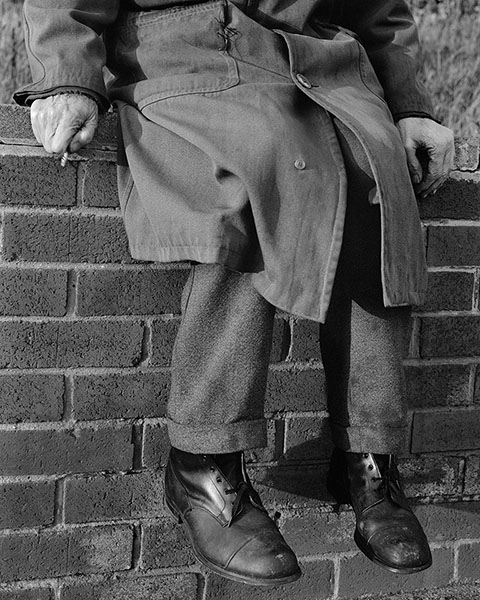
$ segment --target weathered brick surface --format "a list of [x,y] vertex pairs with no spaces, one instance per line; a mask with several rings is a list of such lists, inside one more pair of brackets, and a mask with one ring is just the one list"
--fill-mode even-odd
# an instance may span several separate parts
[[325,417],[313,417],[300,417],[289,419],[286,432],[285,459],[302,460],[319,460],[329,458],[333,448],[328,421]]
[[66,531],[45,530],[37,533],[0,534],[0,581],[10,581],[63,576],[84,573],[97,573],[126,570],[130,568],[133,532],[130,526],[88,527]]
[[84,366],[131,366],[137,364],[141,357],[143,326],[139,322],[105,321],[51,321],[45,322],[13,321],[15,322],[0,322],[0,368],[30,368]]
[[464,488],[464,492],[466,495],[475,494],[480,494],[480,455],[477,454],[467,457],[466,467]]
[[469,378],[470,374],[470,365],[454,364],[433,365],[427,364],[421,365],[410,365],[406,366],[407,396],[409,406],[414,409],[425,407],[442,406],[452,406],[463,405],[471,403]]
[[70,523],[83,523],[126,519],[155,518],[165,516],[165,510],[163,504],[163,472],[154,472],[150,471],[143,473],[133,473],[126,475],[99,475],[86,477],[74,477],[67,479],[66,485],[65,508],[65,522]]
[[78,263],[88,262],[95,263],[111,263],[132,262],[129,252],[124,226],[120,215],[62,214],[38,213],[9,213],[4,216],[4,240],[3,257],[8,261],[18,260],[31,261],[69,262]]
[[78,315],[159,314],[180,314],[180,300],[182,289],[188,275],[188,271],[182,270],[139,269],[122,271],[92,270],[81,272],[78,279],[78,301],[77,311]]
[[123,418],[160,417],[164,416],[170,387],[170,374],[162,372],[135,372],[131,373],[110,373],[98,375],[79,375],[74,378],[74,409],[76,418],[84,420]]
[[364,594],[392,593],[401,591],[405,592],[445,585],[451,581],[453,574],[453,549],[432,549],[433,563],[431,568],[416,574],[404,575],[397,575],[379,567],[368,560],[363,554],[359,553],[355,556],[342,558],[340,562],[340,575],[339,598],[353,600]]
[[66,311],[68,271],[55,270],[0,268],[0,315],[22,316],[26,315],[37,316],[64,316]]
[[278,413],[294,411],[326,410],[326,394],[324,373],[322,369],[314,368],[291,368],[287,369],[270,369],[267,384],[265,407],[266,413]]
[[61,592],[61,600],[167,600],[197,600],[197,577],[193,574],[181,574],[179,575],[158,575],[154,577],[134,578],[118,581],[112,580],[102,583],[88,583],[68,584],[63,586]]
[[422,311],[471,310],[472,308],[474,285],[474,274],[470,272],[452,272],[431,272],[428,276],[428,286],[426,302],[420,307],[415,307],[415,310]]
[[458,408],[454,410],[440,410],[433,412],[415,412],[413,424],[412,447],[412,452],[430,452],[464,450],[478,448],[478,442],[480,438],[480,409],[471,410]]
[[61,419],[63,411],[64,377],[60,375],[24,374],[6,374],[0,372],[0,423],[56,421]]
[[37,156],[24,156],[6,155],[0,148],[0,204],[15,205],[38,205],[63,207],[76,205],[76,167],[75,163],[70,163],[62,170],[59,160],[53,157]]
[[54,600],[54,593],[53,589],[46,587],[42,587],[40,588],[24,589],[0,590],[0,600]]
[[454,542],[460,539],[480,539],[480,504],[477,502],[455,502],[453,503],[419,505],[415,507],[415,512],[423,526],[430,542],[442,542],[449,541]]
[[167,432],[167,426],[163,423],[157,424],[147,424],[145,429],[144,442],[143,464],[144,466],[155,470],[166,465],[170,448],[170,443]]
[[173,320],[164,321],[158,320],[153,323],[152,330],[152,358],[151,362],[152,366],[170,366],[171,356],[180,321],[176,319]]
[[319,324],[312,321],[302,320],[295,320],[293,326],[292,338],[291,359],[293,360],[304,361],[321,358],[319,339]]
[[45,526],[53,524],[54,512],[54,505],[55,483],[50,481],[48,482],[37,482],[0,484],[0,529]]
[[404,483],[406,495],[410,497],[428,497],[457,495],[461,493],[463,473],[461,459],[457,457],[441,456],[403,458],[399,462],[399,467]]
[[480,574],[479,566],[480,564],[480,543],[465,544],[461,545],[459,549],[459,571],[458,575],[461,580],[479,580]]
[[472,226],[430,226],[428,229],[428,239],[427,258],[429,266],[474,266],[478,264],[478,258],[480,251],[480,228]]
[[131,426],[127,424],[119,427],[104,427],[99,429],[79,428],[69,431],[0,431],[0,475],[24,475],[90,472],[108,470],[128,470],[132,465],[133,447],[131,441]]
[[86,206],[105,208],[116,208],[119,206],[117,186],[117,174],[115,161],[110,162],[98,160],[90,160],[80,167],[79,176],[79,183],[81,202]]
[[169,567],[183,567],[194,564],[196,562],[188,540],[187,534],[182,526],[174,523],[173,517],[169,517],[157,523],[145,525],[143,529],[143,548],[141,566],[143,570],[148,570]]
[[480,204],[478,200],[480,193],[480,173],[469,173],[453,172],[447,181],[434,196],[427,197],[418,204],[421,217],[425,219],[437,218],[460,219],[476,219],[480,218]]
[[249,586],[223,579],[215,575],[210,576],[207,581],[207,590],[205,600],[273,600],[313,600],[325,600],[332,597],[334,580],[334,567],[332,560],[311,560],[300,563],[303,574],[301,578],[293,583],[272,589]]
[[423,358],[434,357],[445,357],[480,356],[480,316],[473,316],[443,317],[426,317],[421,320],[421,330],[420,353]]
[[479,139],[455,138],[455,169],[462,170],[473,171],[479,169],[480,151]]

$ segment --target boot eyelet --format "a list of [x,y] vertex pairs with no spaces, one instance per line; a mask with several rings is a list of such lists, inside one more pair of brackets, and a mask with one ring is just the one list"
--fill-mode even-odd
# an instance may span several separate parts
[[374,468],[372,464],[369,464],[368,466],[368,470],[370,470],[370,471],[374,469],[372,468]]
[[223,480],[219,477],[216,478],[217,483],[221,483],[222,481]]

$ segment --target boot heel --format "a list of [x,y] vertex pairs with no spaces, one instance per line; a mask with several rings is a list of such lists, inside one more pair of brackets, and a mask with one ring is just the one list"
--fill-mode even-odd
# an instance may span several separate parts
[[184,522],[183,521],[179,513],[176,511],[168,500],[166,496],[164,495],[163,501],[164,505],[173,518],[178,524],[182,524]]

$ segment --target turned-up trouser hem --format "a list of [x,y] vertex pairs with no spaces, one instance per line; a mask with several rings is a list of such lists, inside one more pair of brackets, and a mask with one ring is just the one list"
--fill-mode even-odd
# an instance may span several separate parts
[[[334,445],[344,450],[354,452],[402,453],[406,445],[406,414],[402,358],[406,350],[410,307],[384,308],[380,275],[380,207],[367,201],[374,185],[367,160],[357,140],[334,120],[345,160],[349,184],[343,244],[326,322],[320,326],[320,341],[327,385],[328,406]],[[172,356],[172,386],[168,410],[168,430],[172,446],[191,453],[225,453],[266,446],[266,423],[263,415],[264,400],[275,309],[252,288],[248,274],[234,272],[220,265],[193,265],[182,299],[182,320]],[[312,411],[317,398],[312,397]]]

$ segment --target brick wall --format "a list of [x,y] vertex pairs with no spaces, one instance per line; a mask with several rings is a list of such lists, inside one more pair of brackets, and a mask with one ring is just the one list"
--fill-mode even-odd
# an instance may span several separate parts
[[373,565],[359,553],[352,540],[353,514],[349,510],[337,514],[323,484],[331,444],[326,423],[324,381],[315,324],[281,315],[277,316],[266,407],[269,424],[269,447],[249,454],[250,470],[267,504],[300,557],[305,577],[291,586],[268,591],[236,584],[206,574],[193,558],[179,527],[171,521],[162,504],[162,472],[166,459],[165,407],[169,388],[169,357],[179,318],[179,296],[188,271],[183,268],[135,262],[130,258],[116,198],[114,115],[104,117],[94,145],[63,169],[37,146],[29,129],[28,111],[12,106],[0,107],[0,600],[245,600],[334,600],[386,593],[399,598],[412,591],[480,580],[480,179],[478,142],[458,141],[456,171],[436,197],[421,204],[431,276],[428,301],[414,313],[410,357],[406,360],[411,408],[411,453],[401,464],[407,489],[432,543],[434,567],[416,576],[393,576]]

